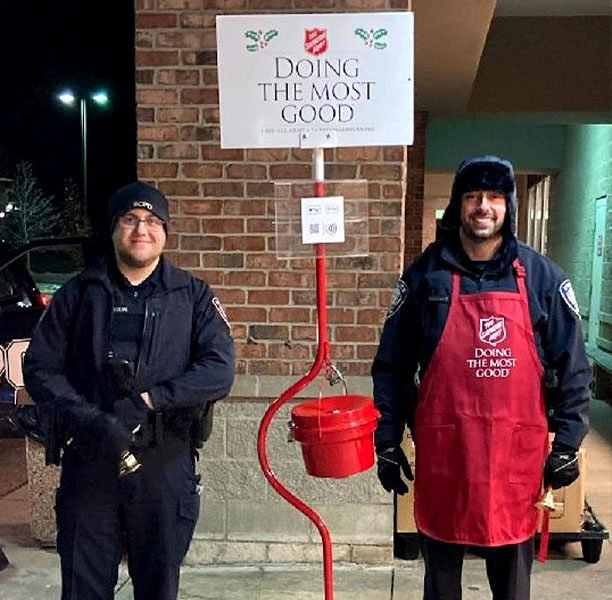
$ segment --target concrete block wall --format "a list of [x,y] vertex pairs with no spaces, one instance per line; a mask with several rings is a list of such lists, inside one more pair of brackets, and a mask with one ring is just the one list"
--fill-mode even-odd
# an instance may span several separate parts
[[[136,81],[139,177],[160,187],[169,198],[172,218],[167,252],[172,261],[208,281],[215,288],[232,323],[237,349],[237,380],[229,400],[219,403],[214,432],[199,461],[205,488],[198,532],[188,559],[193,562],[261,562],[283,560],[320,560],[318,534],[304,518],[276,495],[261,473],[256,455],[256,430],[268,403],[308,370],[316,353],[314,259],[276,260],[274,243],[274,181],[311,182],[311,151],[297,149],[223,150],[220,146],[215,27],[215,15],[272,12],[326,12],[407,9],[408,0],[280,0],[270,3],[253,0],[136,0]],[[328,317],[332,359],[348,379],[351,393],[372,393],[369,372],[390,298],[404,260],[410,260],[421,248],[425,115],[418,115],[415,147],[372,147],[328,149],[325,154],[327,180],[366,179],[371,253],[367,258],[328,260]],[[286,414],[274,425],[270,441],[275,471],[293,492],[314,504],[329,521],[337,559],[370,562],[390,561],[393,510],[391,497],[380,490],[373,471],[341,481],[315,480],[306,475],[297,447],[284,443]]]
[[[199,463],[204,489],[201,508],[202,512],[187,560],[188,564],[242,562],[309,562],[322,560],[320,534],[312,522],[281,498],[264,479],[257,458],[257,433],[260,421],[268,403],[242,398],[231,398],[216,405],[213,434],[203,450]],[[391,497],[378,484],[374,470],[339,480],[313,478],[306,473],[299,443],[287,441],[290,412],[293,402],[281,409],[270,428],[267,447],[271,468],[282,483],[318,512],[329,527],[334,545],[334,559],[340,561],[386,563],[392,559],[393,510]],[[300,397],[313,395],[308,391]]]

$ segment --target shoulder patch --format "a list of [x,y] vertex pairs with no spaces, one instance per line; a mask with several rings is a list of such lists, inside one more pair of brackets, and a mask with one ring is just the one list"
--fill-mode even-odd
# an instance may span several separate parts
[[390,305],[386,317],[387,319],[394,315],[400,308],[404,302],[407,297],[408,293],[408,288],[405,282],[399,279],[393,293]]
[[231,325],[223,308],[218,298],[216,296],[211,299],[213,305],[223,320],[227,325],[231,333]]
[[559,286],[559,292],[562,298],[565,303],[578,318],[581,319],[579,308],[575,294],[571,283],[569,279],[565,279]]

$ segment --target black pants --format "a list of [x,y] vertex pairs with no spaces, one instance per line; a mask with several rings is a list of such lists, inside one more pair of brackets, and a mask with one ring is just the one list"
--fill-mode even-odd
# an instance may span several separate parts
[[134,473],[118,478],[118,459],[113,456],[84,456],[78,449],[68,450],[63,459],[60,487],[56,497],[57,547],[60,557],[62,576],[62,600],[113,600],[123,548],[127,550],[128,570],[132,580],[135,600],[175,600],[178,593],[180,564],[189,546],[199,513],[199,499],[192,451],[188,444],[179,440],[166,440],[163,446],[145,448],[136,454],[143,466]]
[[[528,600],[530,595],[530,578],[534,552],[533,538],[522,543],[488,548],[479,548],[477,552],[485,558],[487,575],[494,600]],[[461,584],[462,567],[466,546],[438,541],[423,534],[419,534],[421,549],[424,557],[425,569],[424,600],[461,600],[462,595]]]

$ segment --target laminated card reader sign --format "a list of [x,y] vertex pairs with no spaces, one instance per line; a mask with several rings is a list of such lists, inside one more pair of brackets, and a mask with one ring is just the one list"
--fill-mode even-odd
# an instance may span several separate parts
[[317,197],[301,198],[302,243],[306,244],[321,243],[340,243],[345,241],[344,216],[344,198],[341,196]]
[[258,148],[316,146],[410,145],[413,139],[413,20],[410,12],[217,16],[217,33],[221,134],[221,147],[226,148]]

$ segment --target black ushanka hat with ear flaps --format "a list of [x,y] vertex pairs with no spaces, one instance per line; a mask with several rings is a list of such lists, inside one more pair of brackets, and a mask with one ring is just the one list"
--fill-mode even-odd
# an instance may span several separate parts
[[505,195],[507,208],[506,218],[504,222],[503,230],[505,234],[514,234],[516,230],[516,215],[517,207],[515,178],[512,164],[508,161],[492,155],[484,155],[467,159],[460,164],[456,172],[452,188],[451,197],[441,221],[441,228],[448,231],[458,228],[460,224],[460,211],[462,195],[467,192],[478,190],[484,190],[501,192]]

